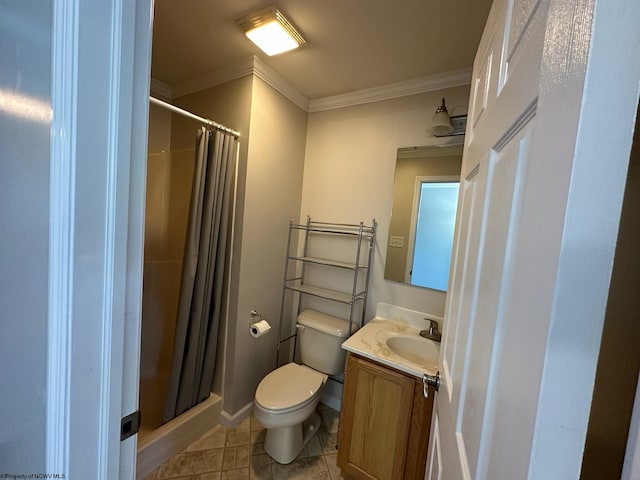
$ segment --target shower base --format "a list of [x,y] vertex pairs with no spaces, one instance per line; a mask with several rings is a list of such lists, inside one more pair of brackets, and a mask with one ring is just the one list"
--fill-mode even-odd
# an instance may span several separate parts
[[219,423],[221,408],[221,397],[212,393],[209,398],[167,423],[149,432],[145,432],[139,440],[137,450],[136,479],[141,480],[157,468],[165,461],[183,449]]

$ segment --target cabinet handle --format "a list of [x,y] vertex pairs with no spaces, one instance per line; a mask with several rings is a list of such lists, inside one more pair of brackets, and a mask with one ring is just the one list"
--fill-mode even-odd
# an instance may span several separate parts
[[425,373],[423,376],[423,394],[425,398],[429,398],[429,386],[433,387],[438,392],[440,385],[440,378],[439,371],[434,375],[429,375]]

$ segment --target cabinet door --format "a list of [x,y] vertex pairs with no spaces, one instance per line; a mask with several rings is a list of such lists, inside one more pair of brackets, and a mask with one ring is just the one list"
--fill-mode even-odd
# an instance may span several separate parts
[[343,397],[343,416],[339,442],[338,465],[347,474],[357,479],[398,480],[404,477],[405,460],[411,420],[415,384],[412,378],[349,354]]

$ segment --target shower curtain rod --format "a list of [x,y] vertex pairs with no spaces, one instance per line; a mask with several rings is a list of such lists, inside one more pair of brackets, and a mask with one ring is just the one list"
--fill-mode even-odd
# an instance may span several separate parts
[[171,111],[193,119],[217,129],[231,134],[235,136],[236,138],[240,136],[239,132],[232,129],[223,125],[213,121],[196,115],[190,112],[158,99],[154,97],[150,96],[149,99],[151,103],[167,109]]

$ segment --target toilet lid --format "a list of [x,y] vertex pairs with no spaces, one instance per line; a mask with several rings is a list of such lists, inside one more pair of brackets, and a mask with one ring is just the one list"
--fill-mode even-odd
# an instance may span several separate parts
[[262,407],[272,410],[280,410],[290,408],[297,405],[306,403],[310,399],[318,392],[326,376],[323,374],[305,366],[294,363],[289,363],[269,373],[260,383],[256,391],[255,399]]

